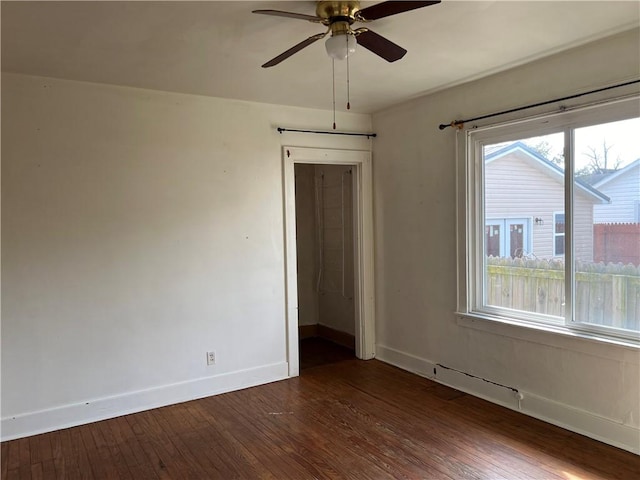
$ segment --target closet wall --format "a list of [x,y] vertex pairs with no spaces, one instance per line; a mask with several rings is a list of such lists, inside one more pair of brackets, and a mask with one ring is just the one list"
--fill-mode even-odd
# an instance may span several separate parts
[[351,335],[355,334],[354,293],[353,180],[352,167],[339,165],[321,165],[299,164],[295,166],[296,180],[296,200],[299,325],[305,326],[318,324]]

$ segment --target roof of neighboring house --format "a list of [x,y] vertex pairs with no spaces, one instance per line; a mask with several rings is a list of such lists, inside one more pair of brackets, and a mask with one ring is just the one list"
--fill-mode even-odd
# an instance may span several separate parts
[[580,179],[584,182],[592,186],[596,184],[611,175],[615,171],[611,170],[606,170],[608,171],[602,172],[589,174],[580,176]]
[[589,182],[595,187],[600,188],[608,183],[614,179],[618,177],[626,174],[640,165],[640,158],[618,170],[610,171],[603,174],[601,178],[596,179],[594,182]]
[[[485,147],[485,163],[489,163],[510,153],[517,151],[521,151],[538,163],[549,176],[561,181],[564,177],[564,169],[547,159],[534,149],[519,141],[518,141],[497,148],[492,148],[493,146]],[[600,203],[610,203],[610,198],[592,186],[577,177],[574,184],[582,191]]]

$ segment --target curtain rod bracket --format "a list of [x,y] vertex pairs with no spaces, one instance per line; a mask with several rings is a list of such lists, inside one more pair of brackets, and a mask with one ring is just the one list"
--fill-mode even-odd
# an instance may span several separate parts
[[463,130],[465,121],[463,120],[455,120],[448,124],[440,124],[439,127],[440,130],[443,130],[449,127],[453,128],[457,128],[459,130]]

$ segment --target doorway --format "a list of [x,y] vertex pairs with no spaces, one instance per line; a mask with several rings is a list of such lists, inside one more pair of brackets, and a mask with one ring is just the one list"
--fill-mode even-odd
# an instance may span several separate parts
[[531,254],[529,219],[508,219],[487,219],[485,225],[485,248],[487,256],[519,258]]
[[332,346],[351,348],[357,358],[369,359],[374,357],[374,322],[371,173],[370,152],[291,147],[283,147],[285,196],[287,336],[289,376],[298,376],[300,368],[300,339],[307,344],[315,357],[310,363],[320,361],[325,354],[331,358],[344,357],[345,352],[330,348],[324,352],[321,343],[329,340]]
[[353,165],[296,163],[294,167],[295,183],[298,319],[300,369],[343,360],[355,356],[354,248]]

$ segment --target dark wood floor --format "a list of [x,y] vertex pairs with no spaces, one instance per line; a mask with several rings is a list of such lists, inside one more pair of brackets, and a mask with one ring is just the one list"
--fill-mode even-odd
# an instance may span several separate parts
[[300,340],[300,369],[303,371],[309,368],[320,366],[356,358],[353,350],[347,348],[320,337],[312,337]]
[[22,478],[175,479],[444,479],[572,479],[640,479],[639,457],[445,387],[374,360],[363,362],[342,351],[322,354],[315,344],[316,352],[301,360],[302,375],[298,378],[33,437],[2,443],[2,479]]

